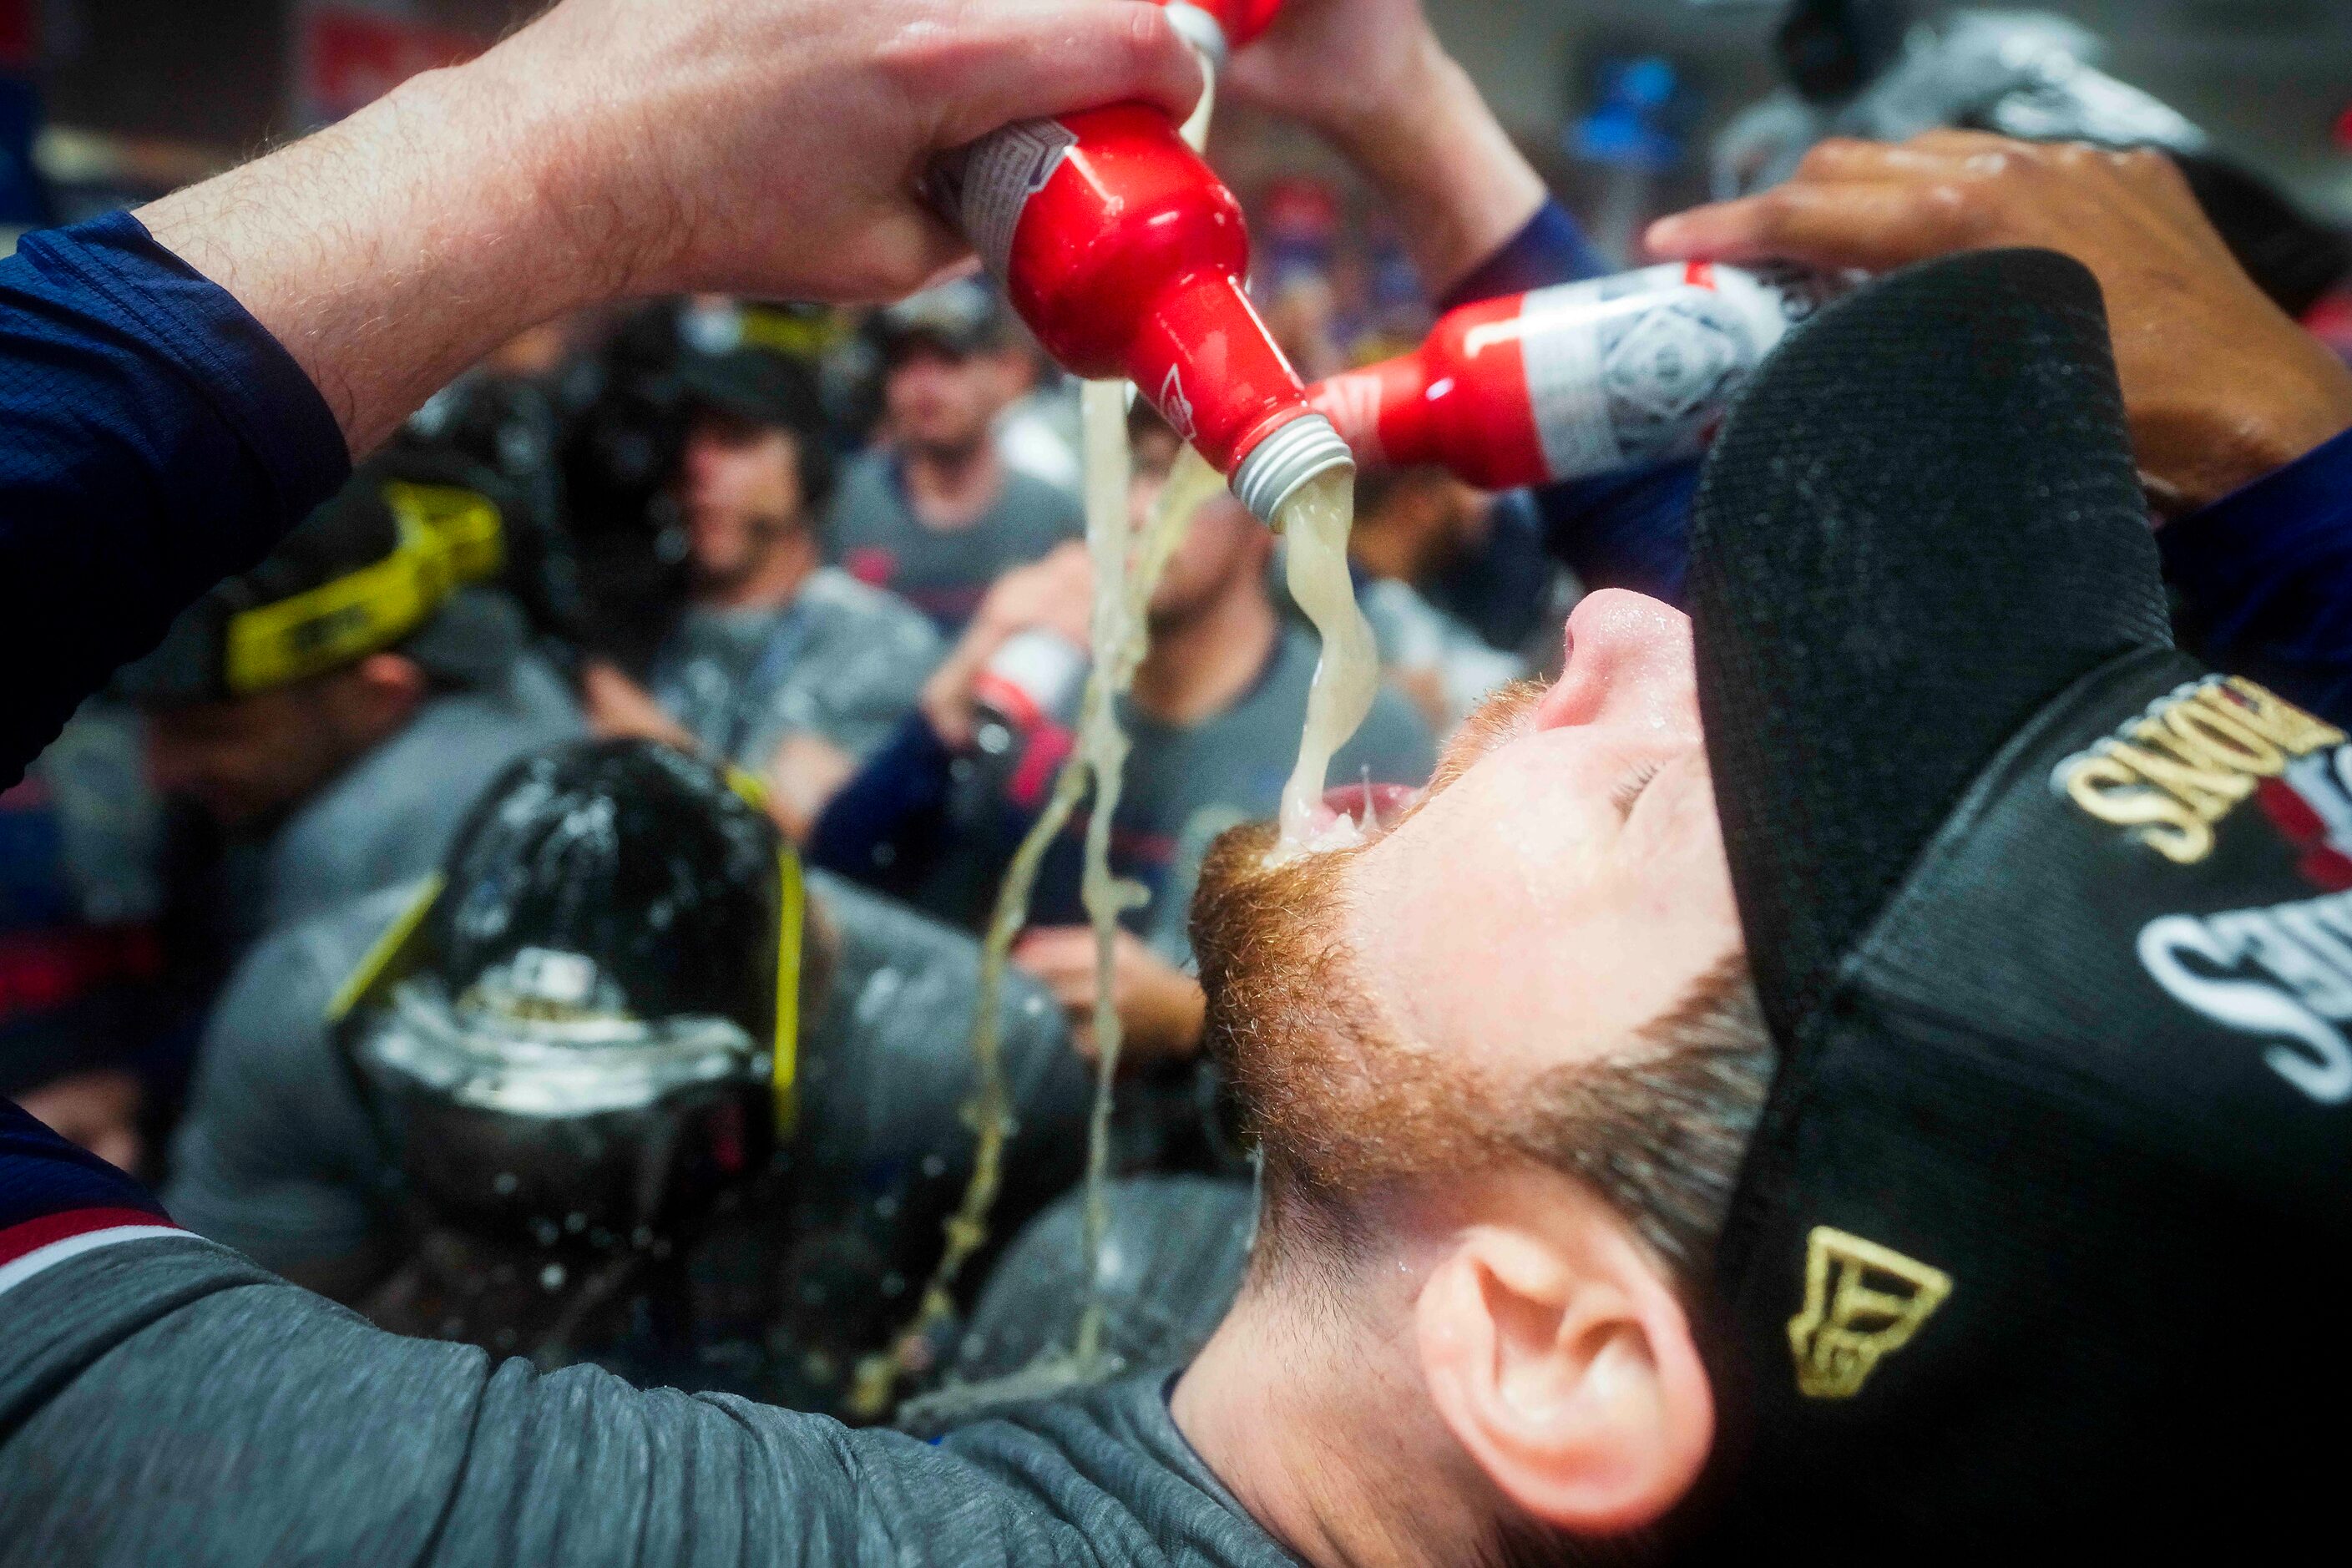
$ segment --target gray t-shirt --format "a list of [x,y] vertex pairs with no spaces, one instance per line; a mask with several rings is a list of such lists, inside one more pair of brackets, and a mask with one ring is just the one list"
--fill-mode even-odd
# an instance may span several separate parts
[[[188,1113],[175,1138],[166,1205],[178,1221],[274,1268],[308,1271],[388,1239],[390,1180],[366,1115],[331,1043],[324,1015],[330,999],[415,892],[400,887],[274,935],[246,957],[206,1028]],[[811,897],[840,938],[832,986],[808,1033],[798,1159],[807,1175],[797,1226],[835,1226],[854,1217],[876,1240],[877,1273],[922,1268],[937,1250],[939,1221],[960,1196],[970,1168],[971,1132],[961,1118],[972,1071],[966,1044],[977,985],[978,943],[885,899],[821,872],[810,873]],[[1009,1152],[1000,1225],[1013,1226],[1078,1176],[1090,1098],[1090,1077],[1069,1047],[1063,1015],[1034,980],[1016,971],[1006,977],[1003,1051],[1018,1130]],[[880,1288],[863,1306],[897,1311]]]
[[1166,1371],[1010,1411],[930,1445],[887,1429],[861,1430],[726,1395],[639,1391],[593,1367],[545,1374],[468,1347],[392,1336],[207,1241],[165,1236],[124,1241],[68,1258],[7,1289],[0,1306],[0,1564],[197,1568],[214,1564],[638,1565],[649,1568],[1052,1564],[1296,1568],[1192,1450],[1168,1414]]
[[829,557],[857,580],[898,595],[929,617],[941,633],[952,638],[968,623],[987,590],[1007,569],[1039,559],[1058,544],[1084,535],[1083,513],[1073,496],[1018,469],[1006,468],[998,495],[985,512],[966,526],[935,530],[918,520],[910,508],[896,461],[887,454],[868,454],[848,465],[832,510],[828,531]]
[[893,594],[869,586],[833,567],[820,567],[806,579],[791,603],[780,608],[730,610],[689,606],[657,653],[648,684],[654,699],[713,755],[761,773],[787,735],[811,733],[861,761],[912,707],[944,647],[925,616]]
[[[1013,1377],[1039,1358],[1072,1349],[1091,1288],[1098,1289],[1105,1307],[1103,1345],[1121,1366],[1182,1364],[1196,1355],[1228,1311],[1240,1288],[1256,1231],[1257,1199],[1250,1181],[1188,1175],[1149,1175],[1108,1183],[1100,1279],[1085,1240],[1085,1192],[1067,1194],[1024,1226],[990,1275],[958,1343],[950,1375],[967,1387],[949,1391],[969,1399],[983,1396],[987,1381]],[[927,1403],[936,1408],[949,1401],[936,1394]]]
[[524,652],[494,681],[430,698],[404,729],[360,759],[294,811],[255,852],[241,857],[235,921],[239,937],[249,938],[319,915],[355,897],[421,877],[437,866],[468,810],[499,772],[525,752],[585,733],[578,705],[564,680],[539,655]]

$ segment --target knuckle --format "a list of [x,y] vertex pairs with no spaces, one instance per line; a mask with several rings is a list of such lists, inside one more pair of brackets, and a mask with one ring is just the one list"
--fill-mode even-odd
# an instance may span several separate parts
[[1845,137],[1831,137],[1819,142],[1807,151],[1800,162],[1796,173],[1798,178],[1822,177],[1839,166],[1867,155],[1867,144],[1855,139]]
[[1930,183],[1920,192],[1919,202],[1928,218],[1939,228],[1951,235],[1974,233],[1981,225],[1990,204],[1984,184],[1961,180],[1941,180]]
[[1788,233],[1796,218],[1799,202],[1785,184],[1757,197],[1751,209],[1755,230],[1759,237],[1769,242]]

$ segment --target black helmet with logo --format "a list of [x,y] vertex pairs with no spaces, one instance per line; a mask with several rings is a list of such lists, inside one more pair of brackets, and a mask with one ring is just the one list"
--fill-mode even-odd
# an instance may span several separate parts
[[333,1016],[415,1194],[437,1219],[469,1230],[603,1247],[662,1247],[705,1212],[718,1193],[761,1168],[777,1132],[790,1132],[797,1053],[803,904],[798,861],[755,802],[756,788],[665,747],[640,742],[567,742],[517,761],[476,806],[443,867],[336,998]]

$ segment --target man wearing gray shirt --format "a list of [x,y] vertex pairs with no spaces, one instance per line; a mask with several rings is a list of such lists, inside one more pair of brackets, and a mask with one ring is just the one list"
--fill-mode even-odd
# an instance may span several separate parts
[[581,733],[580,711],[560,675],[528,646],[528,626],[511,599],[483,584],[504,555],[503,511],[495,478],[477,473],[473,486],[414,482],[392,463],[367,466],[253,571],[222,584],[178,619],[162,647],[123,673],[121,685],[145,711],[150,765],[163,790],[192,798],[230,831],[226,921],[237,944],[432,869],[468,803],[511,760],[531,747]]
[[884,311],[881,321],[888,447],[850,464],[828,523],[830,557],[862,582],[898,594],[925,614],[946,638],[960,635],[997,578],[1083,532],[1083,517],[1072,495],[1003,461],[993,430],[1007,391],[1001,356],[1009,330],[992,289],[966,279],[925,291]]
[[678,370],[693,413],[673,490],[684,525],[692,595],[656,655],[643,689],[610,663],[593,660],[583,673],[590,715],[599,732],[661,740],[760,776],[780,825],[794,836],[909,707],[942,650],[931,626],[904,601],[823,563],[816,521],[833,489],[833,460],[814,381],[794,361],[751,347],[687,357]]
[[[479,803],[437,879],[371,896],[272,937],[247,958],[208,1026],[189,1112],[176,1137],[167,1203],[180,1222],[393,1328],[534,1356],[544,1369],[590,1360],[638,1380],[751,1394],[797,1408],[843,1412],[857,1358],[882,1350],[939,1257],[944,1218],[961,1199],[971,1166],[970,1023],[977,997],[977,942],[834,878],[808,879],[792,1078],[797,1106],[770,1162],[681,1224],[682,1270],[630,1246],[492,1222],[404,1174],[464,1162],[468,1144],[440,1120],[407,1132],[405,1156],[353,1080],[354,1044],[387,1010],[353,1008],[362,1026],[337,1026],[330,1012],[386,957],[387,937],[446,909],[508,901],[541,913],[531,951],[608,946],[662,955],[678,942],[755,957],[763,941],[720,909],[735,878],[765,890],[776,879],[773,830],[700,764],[646,742],[554,747],[520,763]],[[1006,1086],[1016,1121],[995,1223],[1007,1230],[1078,1175],[1091,1087],[1051,1001],[1024,977],[1012,976],[999,1005]],[[614,900],[626,868],[658,855],[701,926],[681,934],[668,904]],[[551,854],[530,826],[584,818],[603,823],[603,836]],[[413,935],[451,995],[477,983],[467,961]],[[749,876],[715,859],[708,846],[723,830],[757,849]],[[521,1141],[535,1152],[578,1145],[555,1134],[572,1124],[555,1115]],[[595,1183],[560,1184],[565,1205],[587,1210]]]

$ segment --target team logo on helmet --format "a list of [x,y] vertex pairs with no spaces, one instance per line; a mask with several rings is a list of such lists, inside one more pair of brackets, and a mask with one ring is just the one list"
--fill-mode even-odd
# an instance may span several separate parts
[[1805,1305],[1787,1326],[1801,1394],[1815,1399],[1845,1399],[1857,1394],[1879,1362],[1908,1342],[1953,1290],[1951,1276],[1878,1244],[1828,1226],[1816,1226],[1808,1237]]
[[2132,838],[2179,864],[2196,864],[2210,856],[2216,841],[2215,826],[2268,780],[2278,780],[2297,760],[2347,741],[2345,732],[2299,710],[2251,680],[2210,676],[2179,688],[2105,739],[2061,762],[2053,775],[2053,786],[2095,819],[2130,829]]

